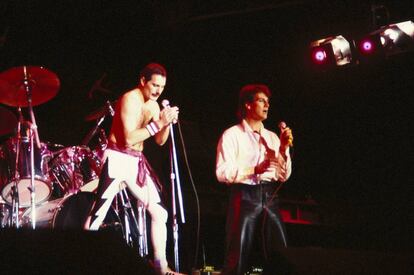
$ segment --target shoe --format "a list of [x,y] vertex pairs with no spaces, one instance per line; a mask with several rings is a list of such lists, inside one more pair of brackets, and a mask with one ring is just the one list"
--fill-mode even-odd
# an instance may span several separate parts
[[150,265],[154,268],[155,272],[155,274],[160,275],[187,275],[187,274],[176,272],[170,269],[170,267],[168,267],[168,263],[166,262],[163,263],[163,264],[159,261],[149,261]]

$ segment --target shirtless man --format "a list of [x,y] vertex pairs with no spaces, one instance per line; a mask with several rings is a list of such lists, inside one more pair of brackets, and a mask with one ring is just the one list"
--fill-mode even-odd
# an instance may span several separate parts
[[178,119],[178,107],[168,107],[160,110],[157,100],[164,90],[166,82],[166,70],[161,64],[150,63],[140,71],[138,86],[122,95],[117,103],[110,133],[108,146],[104,154],[104,165],[100,177],[97,193],[97,198],[93,205],[85,225],[85,229],[98,230],[102,224],[116,194],[124,188],[127,187],[134,197],[143,202],[151,216],[151,237],[154,253],[154,268],[161,274],[171,274],[166,258],[166,245],[167,235],[166,224],[168,213],[161,202],[160,196],[161,186],[143,154],[144,141],[153,136],[157,144],[164,145],[169,135],[169,126]]

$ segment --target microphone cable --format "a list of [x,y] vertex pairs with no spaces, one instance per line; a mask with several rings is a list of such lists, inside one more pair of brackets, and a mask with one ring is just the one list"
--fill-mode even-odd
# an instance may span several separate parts
[[191,185],[194,192],[196,202],[197,212],[197,222],[196,239],[196,243],[195,254],[193,262],[193,267],[197,267],[198,251],[199,253],[200,231],[201,217],[200,206],[198,194],[194,181],[191,170],[188,160],[185,143],[184,140],[181,128],[180,120],[177,121],[179,135],[183,153],[185,163],[188,173]]

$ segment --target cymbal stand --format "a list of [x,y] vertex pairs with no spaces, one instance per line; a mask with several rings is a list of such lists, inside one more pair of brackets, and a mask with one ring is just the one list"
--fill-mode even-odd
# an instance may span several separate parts
[[31,176],[30,180],[31,184],[30,186],[31,202],[31,219],[32,229],[36,229],[36,223],[35,194],[34,175],[35,175],[34,166],[34,151],[33,132],[31,128],[29,130],[30,135],[29,140],[30,138],[30,164],[31,168],[30,172]]
[[40,142],[36,122],[34,115],[32,103],[32,95],[29,76],[27,72],[27,68],[28,67],[24,66],[24,78],[23,82],[26,92],[28,104],[29,111],[31,119],[31,122],[29,130],[30,146],[30,157],[31,173],[30,171],[31,176],[30,180],[31,184],[30,190],[31,196],[31,213],[32,217],[31,218],[32,228],[35,229],[36,227],[36,222],[35,199],[35,193],[34,174],[35,176],[34,167],[34,148],[33,135],[35,138],[37,147],[40,149]]
[[27,68],[28,67],[24,66],[24,78],[23,82],[26,92],[30,117],[31,121],[31,130],[33,130],[34,135],[36,143],[36,145],[40,150],[41,148],[40,140],[39,138],[38,129],[35,118],[33,110],[32,101],[32,94],[31,89],[29,76],[27,72]]
[[20,106],[19,108],[18,106],[19,120],[17,126],[17,134],[16,149],[15,147],[16,154],[14,166],[14,181],[13,186],[11,191],[12,199],[12,209],[10,217],[10,222],[11,226],[15,226],[17,228],[21,227],[20,226],[19,215],[19,197],[18,184],[20,180],[20,176],[18,167],[19,167],[20,154],[21,140],[21,126],[23,122],[23,117]]
[[[181,222],[185,223],[184,211],[180,180],[179,173],[177,157],[175,141],[174,135],[173,124],[171,124],[170,127],[171,144],[170,149],[170,158],[171,172],[170,176],[171,184],[171,188],[173,219],[173,228],[174,250],[174,256],[175,270],[179,273],[179,256],[178,237],[179,239],[178,231],[177,214],[176,201],[176,197],[178,197],[178,201],[180,210]],[[175,194],[177,190],[177,195]]]
[[[102,115],[98,120],[97,118],[94,128],[91,129],[86,136],[82,141],[81,145],[87,145],[95,134],[106,117],[106,115]],[[107,113],[109,113],[113,118],[114,114],[114,111],[110,102],[111,101],[106,101],[106,103]]]
[[82,139],[81,145],[87,145],[89,143],[92,138],[96,133],[98,129],[104,120],[105,118],[105,116],[101,116],[96,122],[95,126],[91,129],[83,140]]

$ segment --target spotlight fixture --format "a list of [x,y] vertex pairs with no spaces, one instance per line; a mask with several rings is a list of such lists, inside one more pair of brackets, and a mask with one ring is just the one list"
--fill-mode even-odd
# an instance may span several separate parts
[[355,46],[357,54],[357,63],[371,61],[375,59],[378,60],[384,56],[384,51],[383,47],[381,43],[380,36],[378,33],[374,33],[366,36],[355,41]]
[[397,54],[409,51],[414,49],[414,24],[411,20],[395,24],[390,24],[382,27],[359,40],[356,41],[356,47],[359,52],[359,56],[361,59],[365,58],[369,56],[381,56],[386,57]]
[[381,43],[385,50],[387,55],[392,55],[405,52],[410,51],[414,49],[414,23],[411,21],[406,21],[395,24],[391,24],[383,27],[378,30],[380,38]]
[[310,46],[310,50],[311,58],[314,64],[318,65],[329,66],[342,66],[348,64],[352,62],[352,56],[350,43],[341,35],[333,36],[311,42]]
[[347,65],[353,65],[367,62],[380,61],[390,56],[410,51],[414,51],[414,24],[411,20],[398,23],[385,25],[374,31],[351,41],[351,43],[341,35],[333,36],[317,40],[310,43],[310,55],[312,63],[315,67],[325,68],[329,68]]

